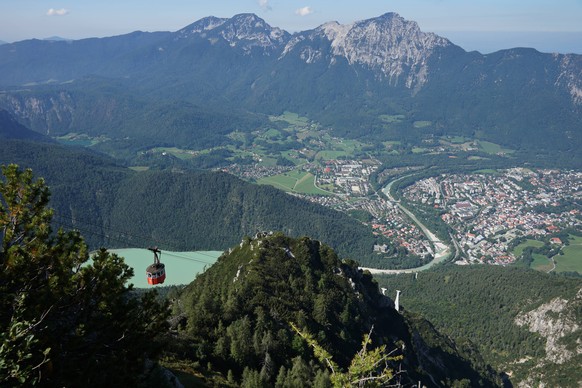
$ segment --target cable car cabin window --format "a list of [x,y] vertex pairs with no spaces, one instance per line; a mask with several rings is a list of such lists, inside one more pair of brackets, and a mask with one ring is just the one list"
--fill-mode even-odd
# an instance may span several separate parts
[[165,265],[161,263],[155,264],[149,266],[146,271],[147,275],[148,284],[154,285],[157,284],[162,284],[165,280],[166,276],[165,269]]

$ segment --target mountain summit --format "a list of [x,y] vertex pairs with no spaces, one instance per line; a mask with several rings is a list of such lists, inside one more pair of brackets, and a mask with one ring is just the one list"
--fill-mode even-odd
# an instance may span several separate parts
[[[399,83],[399,77],[404,76],[403,82],[407,88],[419,87],[428,81],[428,60],[434,52],[436,47],[446,47],[452,45],[448,40],[431,33],[425,33],[421,31],[416,22],[406,20],[395,13],[387,13],[382,16],[346,25],[342,25],[336,22],[327,23],[312,31],[298,34],[285,46],[284,55],[292,53],[296,47],[300,52],[300,57],[307,63],[313,62],[313,58],[324,58],[324,52],[313,44],[299,44],[303,42],[316,42],[317,38],[329,40],[329,50],[332,55],[345,58],[350,65],[359,64],[379,72],[388,79],[390,84],[395,85]],[[332,62],[337,59],[331,57]]]
[[394,383],[399,382],[406,386],[421,383],[432,386],[453,386],[463,380],[480,381],[481,386],[495,386],[498,381],[493,372],[478,359],[478,354],[443,337],[427,322],[416,316],[397,313],[392,300],[380,293],[377,284],[369,273],[362,272],[354,261],[341,261],[330,247],[308,237],[293,239],[278,233],[259,233],[253,238],[247,237],[237,246],[224,253],[213,266],[195,279],[182,293],[177,313],[182,322],[183,334],[189,337],[225,375],[228,369],[246,379],[253,369],[268,386],[293,378],[299,365],[304,365],[302,386],[310,386],[328,372],[323,372],[327,365],[319,364],[311,348],[291,327],[296,326],[305,333],[311,333],[319,344],[342,369],[346,369],[360,348],[363,334],[372,333],[372,349],[383,344],[395,359],[382,367],[395,371]]
[[[311,30],[292,34],[270,25],[254,14],[240,14],[230,18],[206,17],[176,32],[134,33],[115,37],[64,42],[25,41],[0,46],[0,85],[9,91],[0,95],[0,108],[6,109],[26,126],[43,133],[62,134],[93,129],[95,121],[103,120],[91,106],[87,112],[78,102],[84,93],[86,101],[111,100],[110,94],[94,82],[115,82],[125,95],[134,93],[140,99],[148,96],[176,102],[175,107],[196,106],[211,110],[220,107],[230,111],[236,109],[268,115],[286,111],[299,112],[335,131],[336,136],[368,138],[375,143],[407,137],[418,139],[424,136],[458,136],[489,141],[515,149],[581,152],[582,141],[582,55],[544,54],[532,49],[515,48],[485,55],[466,51],[438,35],[421,31],[418,25],[393,12],[378,17],[343,25],[333,21]],[[126,99],[102,109],[112,118],[117,106],[120,121],[125,122],[127,116],[120,107],[128,103]],[[132,117],[148,116],[147,104],[135,103]],[[395,115],[404,119],[387,123],[383,118]],[[111,126],[102,126],[104,132],[121,126],[114,121]],[[415,122],[426,123],[422,128],[413,126]],[[65,116],[54,112],[68,112]]]
[[229,19],[222,19],[214,17],[208,17],[194,23],[182,29],[177,32],[179,38],[194,38],[198,37],[208,39],[211,43],[215,43],[218,39],[222,39],[228,43],[233,48],[237,47],[241,49],[245,55],[250,55],[254,48],[260,48],[264,54],[268,54],[276,50],[287,41],[290,35],[281,29],[272,27],[262,19],[254,14],[239,14]]

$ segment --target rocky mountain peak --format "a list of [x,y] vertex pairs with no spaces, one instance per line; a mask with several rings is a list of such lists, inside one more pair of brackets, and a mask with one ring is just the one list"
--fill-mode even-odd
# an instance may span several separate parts
[[213,41],[217,39],[223,39],[232,47],[237,47],[242,49],[245,54],[249,54],[253,48],[261,48],[264,54],[268,54],[277,49],[288,40],[289,34],[283,30],[272,27],[262,19],[254,14],[245,13],[236,15],[229,19],[224,19],[213,17],[204,18],[186,27],[178,32],[179,36],[184,38],[194,35],[198,35]]
[[359,63],[381,71],[393,83],[400,83],[403,76],[406,87],[410,88],[422,86],[427,80],[428,76],[427,60],[436,47],[442,47],[450,45],[449,41],[434,34],[422,32],[416,22],[406,20],[394,13],[388,13],[379,17],[354,23],[347,32],[328,36],[332,41],[334,54],[346,57],[350,63]]
[[345,25],[334,22],[326,23],[314,30],[295,36],[286,46],[283,55],[292,52],[296,46],[301,50],[300,56],[308,63],[316,58],[325,58],[325,53],[318,52],[316,47],[306,47],[305,43],[301,45],[298,43],[313,41],[318,37],[328,40],[331,44],[331,55],[346,58],[349,63],[363,65],[377,71],[385,77],[394,85],[403,84],[408,88],[419,88],[428,81],[428,70],[427,61],[437,47],[445,47],[451,45],[450,41],[435,34],[422,32],[416,22],[406,20],[395,13],[387,13],[381,16]]
[[211,16],[199,20],[183,28],[176,33],[181,37],[184,38],[194,34],[199,34],[209,30],[211,30],[224,24],[228,19],[224,18],[220,18]]
[[262,48],[267,52],[277,49],[288,40],[289,35],[286,31],[272,27],[262,19],[253,14],[239,14],[230,19],[222,28],[221,36],[230,43],[231,46],[241,46],[245,52],[249,52],[254,47],[258,47]]

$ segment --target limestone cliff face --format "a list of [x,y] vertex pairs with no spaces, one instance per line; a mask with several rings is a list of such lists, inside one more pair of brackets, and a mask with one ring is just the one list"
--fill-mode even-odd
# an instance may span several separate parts
[[[551,364],[564,364],[574,360],[582,354],[582,332],[580,324],[580,317],[576,315],[582,306],[582,289],[580,289],[575,297],[570,300],[558,297],[543,305],[533,310],[519,314],[514,320],[517,325],[527,327],[530,332],[537,333],[546,341],[546,356],[534,369],[527,380],[520,382],[519,387],[528,387],[537,379],[544,381],[545,368]],[[580,376],[579,384],[582,384],[582,366],[578,365],[578,376]],[[548,387],[552,381],[547,381]],[[571,338],[577,338],[573,342]]]
[[[377,72],[387,78],[392,85],[403,85],[408,88],[419,88],[427,82],[429,73],[428,59],[434,52],[435,48],[452,45],[447,39],[440,37],[435,34],[422,32],[416,22],[406,20],[395,13],[388,13],[379,17],[357,22],[347,25],[341,25],[336,22],[327,23],[314,30],[299,34],[289,41],[284,50],[283,56],[293,51],[296,46],[301,50],[300,56],[307,63],[326,58],[332,64],[339,57],[345,58],[350,65],[357,64],[365,66]],[[329,41],[330,50],[326,52],[327,45],[308,44],[299,46],[300,42],[318,42],[322,40]]]
[[582,56],[578,55],[560,55],[554,54],[554,58],[559,64],[560,72],[555,84],[558,86],[562,85],[564,87],[570,92],[573,104],[582,109]]
[[23,123],[32,129],[49,136],[54,134],[52,130],[55,128],[68,128],[71,124],[75,106],[74,98],[68,92],[61,92],[57,93],[44,95],[4,94],[0,95],[0,103],[5,109],[9,111]]

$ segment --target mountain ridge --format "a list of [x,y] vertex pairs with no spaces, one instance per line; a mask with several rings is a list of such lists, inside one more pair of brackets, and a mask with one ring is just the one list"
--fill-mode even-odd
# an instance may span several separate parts
[[381,345],[394,356],[394,360],[381,367],[394,370],[393,383],[411,386],[420,382],[432,386],[454,386],[471,381],[482,386],[500,386],[501,381],[494,371],[482,361],[471,345],[456,343],[441,334],[428,322],[414,314],[396,312],[392,300],[382,294],[370,274],[359,269],[354,261],[339,260],[333,249],[311,238],[290,238],[281,233],[258,233],[255,237],[245,237],[240,244],[223,253],[214,265],[198,277],[181,292],[175,313],[182,321],[179,331],[194,342],[224,376],[229,369],[242,379],[242,386],[249,376],[245,369],[255,370],[270,387],[277,379],[277,387],[285,379],[287,370],[296,369],[295,364],[303,361],[313,369],[304,374],[302,384],[310,387],[323,371],[316,365],[321,362],[326,366],[291,328],[293,324],[304,332],[311,333],[322,348],[330,353],[329,359],[345,370],[361,345],[362,334],[371,333],[372,339],[369,351]]
[[[142,33],[138,32],[116,37],[66,42],[27,41],[0,46],[0,84],[6,87],[0,95],[0,107],[9,110],[28,127],[32,106],[17,112],[9,103],[11,97],[51,90],[56,93],[76,88],[85,93],[85,79],[98,77],[123,84],[123,91],[156,100],[160,98],[183,101],[208,108],[218,106],[269,115],[289,111],[298,112],[333,129],[340,136],[369,139],[378,142],[394,139],[414,131],[424,134],[461,136],[479,138],[515,148],[580,151],[582,144],[582,55],[545,54],[532,49],[508,49],[485,55],[475,52],[468,52],[435,34],[422,32],[416,22],[406,20],[392,12],[381,16],[349,24],[327,23],[312,30],[291,34],[270,25],[254,14],[240,14],[228,19],[212,17],[204,18],[175,32]],[[387,115],[404,115],[405,121],[388,124],[381,118]],[[421,132],[412,125],[417,120],[431,125]],[[91,112],[81,111],[80,116],[101,120]],[[131,112],[137,116],[147,114],[136,105]],[[45,113],[40,112],[37,121],[43,122]],[[139,127],[132,129],[138,137]],[[29,91],[22,91],[24,83]]]

